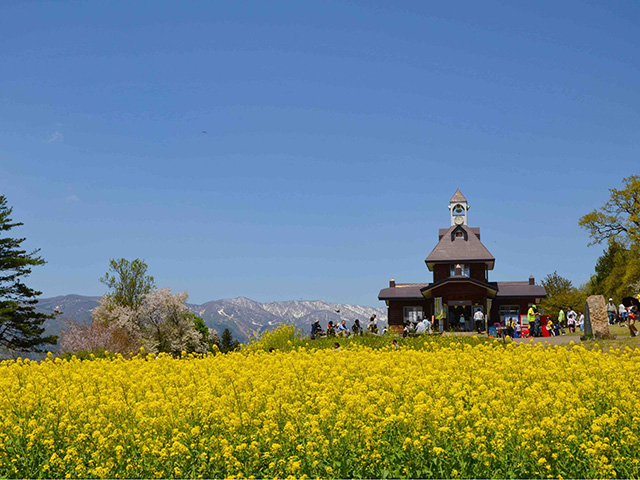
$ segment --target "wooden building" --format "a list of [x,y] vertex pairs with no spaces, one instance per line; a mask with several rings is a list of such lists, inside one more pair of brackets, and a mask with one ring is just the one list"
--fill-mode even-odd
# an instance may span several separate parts
[[489,281],[489,271],[494,269],[495,259],[481,241],[480,228],[468,227],[467,214],[469,207],[466,199],[458,189],[449,202],[451,224],[449,228],[439,230],[437,244],[425,260],[428,270],[433,273],[433,281],[429,283],[397,283],[392,278],[388,288],[381,289],[378,298],[387,303],[389,327],[393,332],[401,330],[405,322],[417,321],[434,316],[438,321],[438,328],[445,330],[461,328],[460,317],[465,317],[465,330],[470,330],[474,313],[481,309],[487,319],[487,324],[502,323],[506,314],[526,314],[529,306],[538,302],[547,295],[543,286],[536,285],[533,276],[526,281],[496,282]]

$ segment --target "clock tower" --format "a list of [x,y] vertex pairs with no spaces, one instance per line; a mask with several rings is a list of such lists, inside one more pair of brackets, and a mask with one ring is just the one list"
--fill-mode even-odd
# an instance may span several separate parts
[[451,226],[462,225],[468,226],[467,219],[467,212],[470,207],[468,206],[467,201],[463,194],[458,189],[450,200],[448,208],[449,208],[451,216]]

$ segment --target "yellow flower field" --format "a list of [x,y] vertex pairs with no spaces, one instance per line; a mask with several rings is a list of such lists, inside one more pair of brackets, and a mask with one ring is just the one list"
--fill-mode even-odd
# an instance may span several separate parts
[[336,352],[329,349],[297,349],[287,352],[246,351],[202,358],[146,357],[89,361],[50,359],[42,362],[4,361],[0,366],[0,477],[84,477],[117,478],[160,477],[548,477],[637,477],[640,467],[640,350],[606,353],[584,349],[491,343],[473,345],[426,339],[416,348],[395,350],[353,346]]

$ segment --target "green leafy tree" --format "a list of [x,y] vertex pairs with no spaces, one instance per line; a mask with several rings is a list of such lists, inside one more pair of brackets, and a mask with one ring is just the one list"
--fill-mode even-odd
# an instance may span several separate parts
[[610,198],[604,206],[589,213],[581,218],[579,224],[589,232],[593,245],[608,241],[608,248],[598,260],[594,274],[590,280],[588,288],[591,294],[601,294],[613,298],[617,301],[626,296],[636,295],[640,289],[640,175],[632,175],[623,179],[624,189],[610,189]]
[[566,312],[568,307],[571,306],[577,311],[582,311],[588,294],[585,286],[578,288],[574,287],[571,281],[561,276],[555,271],[547,275],[541,282],[547,293],[547,297],[541,301],[539,307],[543,310],[545,315],[550,315],[553,319],[557,319],[560,308]]
[[5,195],[0,195],[0,346],[9,350],[26,351],[41,351],[41,346],[57,344],[57,336],[43,336],[44,330],[43,323],[54,316],[36,312],[37,297],[42,293],[27,287],[22,280],[31,273],[32,267],[42,265],[46,262],[38,255],[39,249],[29,253],[20,246],[25,239],[6,236],[8,231],[24,224],[17,222],[13,222],[10,216],[13,210],[7,206],[7,201]]
[[564,294],[573,290],[574,290],[574,286],[570,280],[563,277],[558,274],[556,270],[552,273],[547,275],[542,281],[542,285],[545,289],[549,297],[555,296],[560,294]]
[[579,224],[588,231],[592,240],[591,244],[598,244],[611,238],[628,245],[640,245],[640,175],[632,175],[622,180],[626,188],[620,189],[610,189],[610,198],[604,206],[587,214],[580,219]]
[[122,258],[118,260],[112,259],[110,261],[109,271],[99,280],[112,290],[107,295],[109,299],[116,305],[133,309],[137,309],[142,303],[144,295],[149,294],[153,289],[155,285],[154,278],[146,273],[148,266],[143,260],[137,259],[132,261]]
[[[196,331],[200,334],[201,344],[206,346],[206,351],[211,351],[211,350],[218,335],[214,336],[206,325],[203,319],[194,313],[190,312],[187,316],[193,323]],[[195,350],[195,348],[191,348],[191,352]]]
[[591,278],[588,285],[590,294],[599,294],[613,298],[618,301],[627,296],[635,296],[640,289],[640,246],[633,245],[628,248],[614,240],[610,240],[608,249],[604,251],[602,256],[598,260],[595,267],[596,273]]

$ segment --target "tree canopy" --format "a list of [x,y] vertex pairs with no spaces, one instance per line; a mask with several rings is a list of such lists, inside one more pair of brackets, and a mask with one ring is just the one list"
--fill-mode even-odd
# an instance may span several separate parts
[[587,294],[585,287],[578,288],[574,287],[571,281],[561,276],[555,271],[547,275],[541,282],[547,292],[547,297],[540,302],[540,308],[544,310],[544,315],[550,315],[554,320],[557,319],[559,311],[562,309],[566,312],[568,307],[571,306],[577,311],[582,311],[586,300]]
[[37,297],[42,293],[27,287],[22,280],[31,273],[32,267],[42,265],[46,262],[38,255],[39,249],[29,253],[20,246],[26,238],[15,238],[7,236],[7,232],[24,224],[14,221],[10,217],[12,210],[7,204],[7,200],[4,195],[0,195],[0,346],[10,350],[27,351],[41,351],[40,346],[56,344],[57,336],[42,336],[44,332],[43,323],[54,316],[36,312]]
[[117,260],[113,259],[110,260],[109,271],[99,280],[112,290],[106,295],[113,303],[119,306],[137,309],[142,303],[144,296],[150,293],[153,289],[155,284],[153,276],[146,274],[148,266],[143,260],[137,259],[132,261],[122,258]]
[[635,296],[640,289],[640,245],[632,245],[628,248],[614,239],[610,239],[608,247],[597,261],[594,274],[589,281],[588,288],[590,294],[601,294],[608,298],[613,298],[618,301],[627,296]]
[[621,189],[610,188],[610,199],[600,209],[596,209],[580,218],[579,224],[588,231],[592,240],[591,244],[598,244],[611,239],[627,244],[640,245],[640,175],[632,175],[622,180],[625,188]]

